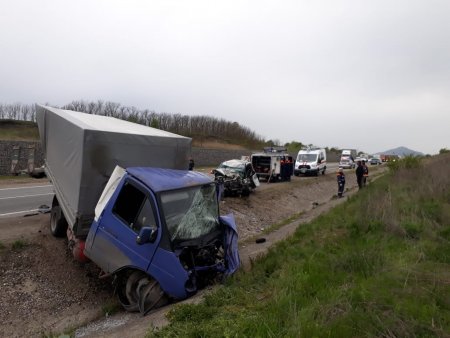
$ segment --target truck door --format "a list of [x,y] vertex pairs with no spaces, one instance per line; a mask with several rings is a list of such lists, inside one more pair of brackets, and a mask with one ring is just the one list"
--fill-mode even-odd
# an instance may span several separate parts
[[[131,178],[126,178],[121,188],[120,186],[110,200],[104,211],[97,227],[97,231],[92,245],[88,251],[88,256],[106,272],[113,272],[125,266],[131,266],[139,268],[146,272],[161,238],[161,228],[158,218],[155,199],[154,195],[140,184]],[[152,241],[142,244],[137,244],[137,237],[142,227],[151,227],[157,229],[156,236]]]

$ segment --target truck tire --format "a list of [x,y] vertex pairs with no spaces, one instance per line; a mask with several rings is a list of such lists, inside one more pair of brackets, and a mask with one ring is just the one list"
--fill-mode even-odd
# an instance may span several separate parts
[[154,279],[152,277],[141,271],[129,271],[122,276],[117,289],[119,301],[126,311],[131,312],[135,312],[139,311],[142,315],[146,315],[150,311],[158,308],[168,303],[168,297],[160,287],[159,283]]
[[68,224],[63,214],[60,206],[58,205],[54,205],[51,210],[50,225],[50,229],[53,236],[58,237],[65,237],[68,225]]

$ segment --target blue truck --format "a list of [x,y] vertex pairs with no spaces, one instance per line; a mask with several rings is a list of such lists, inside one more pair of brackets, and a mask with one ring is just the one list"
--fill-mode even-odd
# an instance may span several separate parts
[[97,116],[38,105],[37,118],[42,144],[46,158],[46,172],[54,187],[55,195],[52,205],[50,221],[50,232],[57,237],[67,236],[69,247],[76,259],[83,262],[90,260],[100,267],[102,277],[111,276],[120,302],[127,311],[139,311],[144,314],[171,301],[187,298],[203,287],[234,273],[240,265],[236,224],[232,215],[219,216],[218,190],[212,178],[202,173],[187,170],[191,139],[109,117]]

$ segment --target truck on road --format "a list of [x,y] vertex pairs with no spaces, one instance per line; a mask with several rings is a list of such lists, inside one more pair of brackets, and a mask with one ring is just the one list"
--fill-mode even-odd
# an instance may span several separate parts
[[191,139],[152,128],[109,117],[92,115],[42,106],[37,106],[37,120],[46,162],[45,170],[55,189],[51,212],[50,225],[52,234],[58,237],[67,236],[69,247],[76,259],[83,262],[89,259],[101,268],[101,276],[112,276],[120,303],[129,311],[140,311],[143,315],[173,299],[184,299],[217,279],[235,272],[240,263],[237,247],[237,229],[232,215],[220,216],[216,183],[207,175],[187,170]]
[[294,171],[294,167],[293,158],[290,154],[286,153],[286,149],[283,147],[266,147],[263,152],[251,154],[251,162],[258,178],[259,179],[263,178],[267,180],[267,182],[290,181]]
[[357,152],[356,149],[343,149],[341,155],[340,161],[339,163],[339,167],[345,169],[352,169],[356,167],[356,165],[355,161],[357,156]]

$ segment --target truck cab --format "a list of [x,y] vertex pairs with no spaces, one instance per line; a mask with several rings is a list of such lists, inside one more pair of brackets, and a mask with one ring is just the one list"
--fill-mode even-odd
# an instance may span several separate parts
[[301,174],[305,175],[312,174],[318,176],[320,172],[324,176],[326,169],[326,153],[325,149],[303,149],[299,151],[295,164],[294,175],[298,176]]
[[135,167],[126,169],[116,168],[99,201],[96,211],[96,215],[89,232],[83,253],[100,267],[105,274],[115,276],[119,300],[127,310],[146,313],[168,299],[183,299],[222,276],[232,274],[239,267],[239,257],[237,249],[237,230],[232,216],[219,216],[218,198],[215,183],[207,176],[198,172],[168,169]]

